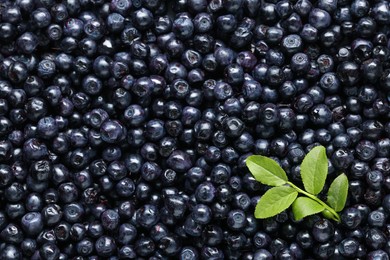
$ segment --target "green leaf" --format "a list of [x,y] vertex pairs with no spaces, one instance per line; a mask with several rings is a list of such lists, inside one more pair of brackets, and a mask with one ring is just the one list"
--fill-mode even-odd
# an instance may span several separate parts
[[328,170],[328,162],[325,147],[321,146],[317,146],[312,149],[305,157],[301,165],[301,175],[305,190],[310,193],[315,195],[319,193],[323,188],[327,176]]
[[271,159],[264,156],[258,155],[251,155],[246,160],[246,164],[252,174],[256,180],[266,185],[275,186],[280,186],[285,184],[288,180],[287,176],[284,170],[279,166],[277,162]]
[[327,204],[333,208],[336,212],[339,212],[344,208],[346,201],[348,193],[348,180],[347,176],[343,173],[336,178],[334,180],[331,184],[328,191],[327,198]]
[[293,202],[292,207],[292,209],[294,216],[296,220],[299,220],[307,216],[315,214],[320,212],[324,210],[326,208],[325,207],[316,201],[310,198],[306,197],[299,197]]
[[298,192],[294,189],[288,186],[281,186],[279,187],[275,187],[268,190],[260,199],[260,200],[256,206],[255,211],[255,217],[262,219],[271,217],[276,215],[280,213],[289,207],[294,201],[298,195]]
[[328,210],[326,209],[321,212],[324,217],[328,219],[331,219],[337,222],[340,222],[340,218],[338,214],[336,213],[338,215],[331,214],[333,213]]

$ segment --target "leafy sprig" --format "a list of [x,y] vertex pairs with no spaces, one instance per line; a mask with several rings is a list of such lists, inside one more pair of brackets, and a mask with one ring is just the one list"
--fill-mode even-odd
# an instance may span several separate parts
[[304,158],[301,165],[301,174],[304,190],[289,181],[287,175],[277,162],[267,157],[259,155],[252,155],[247,158],[246,164],[255,179],[263,184],[274,187],[267,191],[260,199],[255,209],[255,217],[263,219],[277,215],[291,206],[295,219],[299,220],[307,216],[322,212],[324,216],[339,222],[340,220],[339,212],[344,208],[346,202],[348,191],[348,180],[346,175],[342,174],[335,178],[328,189],[326,202],[321,200],[316,196],[323,190],[328,172],[328,161],[325,148],[322,146],[316,146]]

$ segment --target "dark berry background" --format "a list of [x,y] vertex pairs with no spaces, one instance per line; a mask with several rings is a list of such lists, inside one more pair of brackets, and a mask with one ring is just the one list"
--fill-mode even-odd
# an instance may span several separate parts
[[[0,260],[31,259],[37,260],[130,259],[389,259],[390,251],[390,2],[382,0],[62,0],[0,0]],[[299,165],[307,152],[317,145],[325,145],[329,162],[329,170],[324,192],[335,177],[344,172],[349,178],[349,192],[346,207],[341,213],[341,224],[325,219],[320,213],[295,222],[290,209],[266,220],[254,219],[254,207],[267,187],[256,182],[244,164],[248,155],[257,154],[273,157],[285,170],[290,180],[301,186]]]

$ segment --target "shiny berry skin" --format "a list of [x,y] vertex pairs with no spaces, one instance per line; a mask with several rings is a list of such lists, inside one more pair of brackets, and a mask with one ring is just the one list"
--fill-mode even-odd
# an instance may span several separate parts
[[205,205],[201,204],[199,204],[195,206],[195,207],[192,211],[191,215],[194,221],[195,221],[200,224],[207,224],[211,221],[212,213],[210,208]]
[[382,231],[376,228],[370,228],[365,235],[366,243],[368,247],[375,250],[380,249],[384,245],[386,240],[385,235]]
[[309,21],[311,25],[318,29],[323,29],[329,26],[331,22],[331,18],[330,14],[326,11],[322,9],[317,8],[313,8],[310,13],[309,16]]
[[208,140],[211,136],[213,132],[213,125],[208,121],[204,120],[200,120],[196,122],[194,126],[194,134],[197,139],[204,141]]
[[192,247],[186,246],[188,247],[183,247],[180,252],[180,259],[197,259],[199,256],[199,254],[197,250],[193,247]]
[[215,52],[214,55],[217,62],[220,66],[226,66],[232,63],[233,63],[234,59],[235,59],[235,55],[234,51],[228,48],[223,47],[219,47]]
[[[290,34],[283,38],[282,43],[282,48],[284,49],[286,53],[291,55],[296,54],[302,49],[302,40],[300,36],[295,34]],[[305,58],[305,55],[300,54],[297,56],[292,58],[292,63],[294,64],[295,63],[297,64],[303,61],[304,67],[308,68],[308,63],[309,61],[307,55]]]
[[184,16],[178,18],[173,21],[172,30],[175,35],[180,39],[187,39],[191,37],[193,33],[194,29],[194,25],[191,19],[188,18]]
[[58,127],[56,122],[54,118],[50,117],[46,117],[44,118],[43,118],[38,121],[37,130],[38,134],[42,135],[40,136],[46,139],[54,137],[58,132]]
[[35,240],[26,238],[26,239],[23,240],[20,246],[21,248],[22,253],[27,256],[32,256],[35,251],[37,247],[37,242]]
[[115,230],[117,227],[119,223],[119,215],[116,211],[112,210],[105,210],[101,215],[101,221],[104,229],[105,228],[107,230]]
[[159,218],[156,206],[148,204],[144,204],[146,205],[142,207],[136,211],[137,219],[137,223],[143,227],[145,228],[149,228],[156,224],[159,219]]
[[375,211],[371,211],[373,212],[369,213],[368,218],[367,220],[369,225],[375,227],[383,227],[385,224],[387,219],[384,212],[377,210]]
[[150,238],[146,237],[141,237],[140,239],[136,241],[135,248],[136,253],[139,255],[143,256],[147,256],[152,254],[156,246],[155,244]]
[[42,158],[47,155],[47,149],[46,145],[45,145],[36,139],[34,138],[30,139],[28,139],[24,144],[24,150],[26,159],[37,160]]
[[3,230],[1,231],[0,236],[2,239],[4,241],[8,243],[18,243],[22,242],[23,238],[23,233],[20,227],[17,226],[13,224],[7,224],[9,225],[5,226]]
[[180,172],[184,172],[190,169],[192,166],[193,165],[190,157],[185,152],[178,150],[174,150],[169,156],[167,160],[167,164],[174,170]]
[[352,207],[344,210],[340,216],[341,218],[341,223],[347,227],[347,228],[351,229],[355,228],[361,223],[362,219],[362,215],[358,209]]
[[373,171],[369,171],[366,175],[366,180],[369,187],[373,189],[377,190],[381,189],[382,186],[384,181],[384,177],[381,171],[375,170]]
[[231,229],[234,230],[238,230],[242,228],[246,225],[246,218],[245,213],[241,210],[231,210],[228,215],[227,222]]
[[24,231],[30,235],[36,235],[42,231],[44,225],[42,217],[40,213],[32,212],[30,212],[23,216],[22,221],[22,227]]
[[376,250],[369,252],[367,256],[369,260],[370,259],[381,258],[385,259],[389,258],[388,253],[383,250],[379,249],[377,250]]
[[141,174],[144,180],[148,181],[152,181],[158,178],[161,174],[161,168],[155,163],[151,162],[148,162],[144,163],[141,169]]
[[20,83],[24,82],[27,78],[28,76],[28,72],[26,67],[25,64],[17,61],[10,65],[10,66],[8,70],[8,77],[11,82],[16,83]]
[[358,68],[358,65],[354,62],[350,62],[346,61],[342,63],[337,67],[337,74],[341,83],[348,85],[346,86],[351,86],[355,84],[360,80],[360,76]]
[[161,139],[165,134],[164,122],[161,120],[155,119],[148,122],[147,123],[145,129],[146,130],[145,133],[146,137],[152,141],[156,141]]
[[6,245],[3,249],[1,253],[1,258],[4,259],[10,260],[13,259],[21,259],[22,256],[18,250],[16,246],[12,245]]
[[332,121],[331,112],[330,110],[327,106],[323,104],[321,104],[314,106],[311,110],[310,114],[310,118],[311,120],[314,124],[323,126],[328,124]]
[[26,32],[20,36],[17,40],[17,44],[21,51],[26,54],[31,54],[35,50],[38,45],[38,37],[34,34],[30,32]]
[[126,129],[124,127],[119,121],[107,120],[101,125],[100,130],[101,135],[103,140],[104,141],[108,143],[117,143],[121,141],[125,138],[126,133]]
[[313,238],[319,242],[327,242],[333,236],[334,230],[333,224],[329,221],[325,219],[324,219],[314,223],[314,225],[312,229]]
[[102,257],[108,257],[115,253],[116,249],[117,249],[114,241],[112,237],[104,236],[102,236],[96,240],[95,245],[95,249],[98,255]]
[[310,68],[310,60],[308,56],[306,54],[302,53],[296,53],[291,59],[291,67],[292,71],[296,73],[298,75],[304,74],[308,72]]

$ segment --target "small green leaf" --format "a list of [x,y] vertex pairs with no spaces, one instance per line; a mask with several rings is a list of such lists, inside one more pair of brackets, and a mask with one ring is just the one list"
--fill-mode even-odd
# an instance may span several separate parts
[[326,208],[325,210],[321,212],[324,217],[328,219],[331,219],[337,222],[340,222],[340,218],[338,214],[336,213],[338,215],[331,214],[333,213],[328,210]]
[[307,197],[299,197],[293,202],[292,207],[292,209],[294,216],[296,220],[299,220],[307,216],[315,214],[320,212],[324,210],[325,208],[324,206],[312,199]]
[[328,219],[332,219],[333,218],[333,214],[328,210],[326,209],[321,212],[324,217]]
[[262,219],[271,217],[276,215],[280,213],[289,207],[294,201],[298,195],[298,192],[294,189],[288,186],[281,186],[279,187],[275,187],[268,190],[260,199],[260,200],[256,206],[255,211],[255,217]]
[[344,208],[346,201],[348,193],[348,180],[347,176],[343,173],[336,178],[334,180],[331,184],[328,191],[327,198],[327,204],[333,208],[336,212],[339,212]]
[[312,149],[305,157],[301,165],[301,175],[305,190],[310,193],[315,195],[319,193],[323,188],[327,176],[328,170],[328,162],[325,147],[321,146],[317,146]]
[[280,186],[285,184],[288,180],[287,176],[284,170],[279,166],[277,162],[271,159],[264,156],[258,155],[251,155],[246,160],[246,164],[252,174],[256,180],[266,185],[275,186]]

